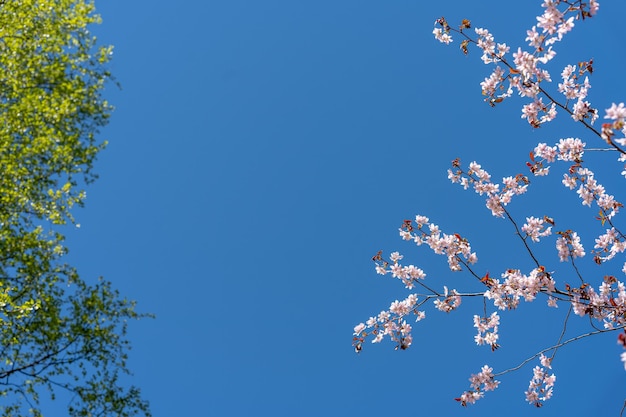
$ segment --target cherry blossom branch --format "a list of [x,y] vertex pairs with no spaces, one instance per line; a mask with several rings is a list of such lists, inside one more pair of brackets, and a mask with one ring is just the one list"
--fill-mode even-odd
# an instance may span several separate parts
[[[601,139],[602,139],[615,150],[619,152],[624,155],[626,155],[626,151],[613,142],[613,141],[610,137],[606,137],[600,132],[592,126],[584,119],[576,120],[583,124],[586,128],[590,130]],[[575,113],[566,106],[562,104],[556,100],[542,87],[538,86],[540,92],[544,94],[549,100],[557,106],[561,108],[569,114],[573,118],[575,118]],[[507,62],[506,65],[510,67]]]
[[[551,81],[548,72],[537,67],[538,62],[546,63],[555,56],[551,46],[546,50],[546,46],[560,40],[564,34],[570,31],[573,26],[572,18],[567,20],[563,17],[570,12],[580,12],[580,16],[592,16],[596,12],[591,10],[591,6],[580,1],[577,6],[567,2],[570,7],[561,12],[560,25],[547,30],[552,35],[556,32],[558,36],[538,35],[534,26],[526,38],[536,50],[530,55],[520,49],[514,55],[515,65],[510,64],[504,55],[511,49],[505,44],[496,45],[491,34],[484,29],[474,29],[480,38],[476,40],[463,31],[472,27],[470,21],[465,18],[458,29],[450,27],[444,17],[436,21],[440,28],[436,27],[433,32],[439,41],[448,44],[453,40],[448,33],[453,32],[462,36],[461,48],[464,54],[468,53],[467,45],[471,43],[483,50],[482,60],[486,63],[501,63],[510,70],[506,77],[500,68],[496,67],[491,77],[483,82],[483,93],[489,96],[486,100],[492,107],[512,95],[512,85],[519,89],[520,94],[534,99],[533,103],[524,106],[523,115],[533,127],[537,128],[544,122],[554,119],[556,111],[547,107],[537,95],[542,94],[549,100],[551,105],[561,108],[575,120],[580,122],[587,128],[617,151],[626,156],[626,151],[616,144],[612,137],[614,128],[623,128],[623,123],[604,124],[601,133],[591,125],[597,117],[597,110],[591,108],[589,103],[582,100],[586,97],[589,86],[587,79],[582,85],[577,85],[569,78],[573,75],[574,80],[588,72],[593,73],[592,61],[579,63],[579,75],[572,74],[574,67],[569,65],[564,73],[564,83],[559,85],[559,90],[565,93],[569,90],[565,104],[558,101],[544,88],[540,85],[542,81]],[[510,84],[509,88],[503,95],[495,96],[496,86],[507,80]],[[579,98],[571,109],[569,105],[569,93],[576,95],[570,98]],[[540,119],[536,118],[538,110],[547,113]],[[585,10],[585,6],[590,6],[589,11]],[[554,20],[553,16],[546,20]],[[547,26],[543,26],[544,34]],[[554,25],[553,21],[547,25]],[[590,123],[585,119],[591,119]]]
[[[489,345],[493,351],[499,348],[498,339],[499,316],[497,311],[488,314],[487,299],[497,310],[516,309],[521,301],[531,302],[540,294],[546,294],[549,307],[557,307],[558,302],[569,303],[556,344],[540,351],[513,367],[496,374],[488,364],[470,378],[471,388],[456,399],[464,406],[473,403],[498,386],[496,376],[517,370],[539,357],[542,366],[535,366],[526,396],[528,402],[538,407],[551,397],[556,376],[550,373],[551,363],[560,348],[583,338],[616,330],[626,329],[626,285],[613,276],[605,275],[597,289],[585,281],[575,259],[586,255],[578,233],[569,229],[556,231],[556,247],[560,261],[570,263],[581,284],[574,288],[564,281],[560,289],[554,279],[556,273],[547,271],[530,244],[550,235],[556,222],[546,215],[542,218],[528,217],[521,227],[506,207],[516,195],[525,193],[531,181],[523,174],[504,178],[501,184],[491,182],[491,176],[476,162],[471,162],[466,172],[461,167],[457,158],[448,172],[449,180],[486,197],[486,205],[494,217],[508,218],[535,267],[527,274],[518,269],[506,269],[499,277],[481,276],[474,265],[478,260],[467,239],[457,234],[445,234],[425,216],[417,215],[415,221],[405,220],[399,231],[403,240],[428,247],[436,254],[445,256],[451,272],[464,270],[485,286],[486,291],[462,292],[444,286],[441,292],[424,283],[427,274],[415,265],[401,265],[402,255],[392,251],[388,261],[383,259],[380,251],[374,258],[377,273],[399,279],[409,291],[419,285],[427,294],[410,294],[406,299],[392,302],[388,309],[354,327],[353,345],[357,353],[361,351],[364,341],[371,336],[375,344],[387,337],[396,343],[396,349],[407,349],[412,343],[412,327],[407,321],[409,315],[416,315],[416,322],[425,318],[425,312],[419,309],[432,300],[436,309],[448,313],[458,308],[463,298],[482,297],[482,316],[474,315],[475,339],[476,345]],[[615,132],[620,131],[626,135],[626,106],[613,104],[606,112],[605,119],[610,119],[600,130],[592,126],[599,113],[585,100],[590,85],[585,74],[593,72],[593,60],[565,67],[558,89],[566,98],[560,102],[541,83],[552,81],[548,71],[539,67],[556,56],[551,47],[573,28],[575,20],[591,17],[598,11],[597,0],[545,0],[542,5],[545,9],[526,37],[534,51],[529,53],[519,48],[508,61],[505,56],[511,49],[505,44],[497,44],[487,29],[475,28],[476,40],[463,31],[471,27],[469,20],[463,20],[458,30],[450,27],[444,18],[438,19],[433,33],[438,40],[446,44],[452,41],[451,32],[461,34],[461,50],[467,55],[467,47],[471,42],[483,51],[482,59],[485,64],[496,63],[493,73],[480,84],[486,100],[492,107],[511,96],[514,89],[532,101],[522,107],[522,117],[535,128],[554,119],[559,108],[609,145],[606,149],[595,148],[588,151],[618,151],[620,162],[626,162],[626,138],[615,138]],[[613,218],[623,206],[597,182],[593,172],[581,164],[585,145],[580,139],[566,138],[553,147],[540,143],[530,155],[527,165],[535,176],[547,175],[551,167],[543,164],[559,160],[572,162],[562,181],[567,188],[576,189],[584,205],[600,207],[598,221],[611,227],[596,239],[592,251],[596,263],[601,264],[626,251],[626,235],[616,228]],[[589,320],[592,331],[564,340],[572,313]],[[618,336],[618,342],[626,348],[626,331]],[[626,351],[620,357],[626,365]],[[598,322],[603,323],[604,329],[595,326]],[[550,352],[552,358],[547,358],[543,353]],[[569,6],[559,10],[559,5]],[[626,176],[626,166],[621,175]],[[626,273],[626,262],[622,270]]]

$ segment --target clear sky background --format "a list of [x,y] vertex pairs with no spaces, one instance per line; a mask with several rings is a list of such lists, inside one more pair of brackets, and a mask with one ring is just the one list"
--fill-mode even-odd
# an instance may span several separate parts
[[[76,214],[82,228],[69,232],[70,257],[85,277],[104,276],[145,311],[157,316],[130,325],[132,383],[140,386],[155,416],[343,416],[415,415],[472,416],[527,415],[618,415],[626,395],[626,378],[615,333],[586,340],[558,351],[553,369],[557,376],[554,398],[538,411],[525,402],[524,394],[537,361],[501,378],[501,387],[467,410],[452,400],[469,387],[468,377],[487,362],[500,372],[557,341],[567,307],[548,311],[543,300],[501,314],[501,348],[494,353],[473,343],[472,315],[482,312],[482,303],[465,302],[460,310],[449,315],[427,308],[427,320],[414,324],[414,345],[407,351],[394,351],[391,342],[367,346],[359,356],[351,348],[352,327],[409,294],[399,281],[375,274],[371,258],[378,250],[403,252],[406,260],[426,270],[429,286],[465,288],[469,275],[449,272],[444,258],[400,240],[397,231],[402,221],[423,213],[445,230],[468,238],[479,255],[478,271],[496,276],[508,268],[532,268],[508,222],[491,217],[482,198],[449,183],[445,175],[451,159],[478,160],[496,179],[526,171],[527,154],[537,143],[575,136],[600,147],[597,139],[563,115],[553,124],[534,131],[520,116],[522,100],[514,98],[493,109],[482,101],[479,82],[491,73],[474,47],[465,58],[456,44],[447,47],[433,40],[433,21],[442,15],[456,25],[463,17],[491,30],[498,42],[524,46],[525,31],[534,24],[541,2],[463,1],[251,1],[247,0],[174,2],[109,0],[96,3],[104,25],[94,29],[101,43],[115,45],[112,71],[123,88],[111,87],[107,94],[117,110],[101,137],[111,143],[97,163],[100,180],[88,189],[87,207]],[[602,110],[626,98],[623,20],[626,2],[604,0],[598,16],[581,23],[555,48],[559,54],[550,68],[556,82],[564,65],[594,58],[590,101]],[[588,253],[601,229],[592,210],[581,207],[576,195],[559,185],[563,166],[555,163],[553,175],[533,182],[530,193],[513,201],[511,211],[523,223],[524,216],[553,216],[559,228],[580,230]],[[587,159],[605,167],[597,175],[609,190],[624,201],[624,183],[614,156],[595,154]],[[559,264],[553,238],[537,249],[562,281],[573,282],[572,271]],[[622,261],[595,270],[590,257],[580,266],[594,276],[620,272]],[[569,337],[589,329],[587,321],[576,318],[568,328]]]

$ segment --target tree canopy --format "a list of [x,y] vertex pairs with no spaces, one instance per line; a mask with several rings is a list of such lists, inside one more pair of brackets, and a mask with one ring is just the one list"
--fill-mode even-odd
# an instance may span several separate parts
[[96,178],[92,170],[97,155],[107,143],[97,140],[98,129],[106,124],[112,109],[103,96],[104,87],[111,77],[106,66],[113,49],[96,45],[96,39],[88,30],[89,26],[100,22],[92,2],[81,0],[0,0],[0,338],[0,408],[2,416],[43,415],[42,402],[46,395],[54,399],[63,391],[69,392],[68,413],[72,416],[84,416],[149,414],[146,402],[141,399],[138,388],[126,387],[119,378],[128,371],[126,364],[128,342],[125,337],[127,319],[141,317],[134,309],[134,303],[121,297],[106,280],[91,282],[81,278],[76,269],[66,262],[63,228],[73,224],[72,208],[83,204],[85,198],[84,187]]

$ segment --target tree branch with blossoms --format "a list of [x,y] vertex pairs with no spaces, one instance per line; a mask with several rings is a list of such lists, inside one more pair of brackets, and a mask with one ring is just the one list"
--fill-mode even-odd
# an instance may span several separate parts
[[[393,251],[386,260],[380,250],[372,259],[377,273],[399,279],[407,289],[421,288],[424,292],[411,294],[403,300],[393,301],[387,309],[354,327],[353,345],[357,353],[362,351],[367,339],[376,344],[388,338],[401,350],[409,349],[413,341],[413,326],[406,320],[413,315],[418,323],[426,318],[426,306],[431,300],[436,310],[450,314],[459,308],[464,298],[483,298],[484,308],[482,315],[474,315],[475,344],[489,346],[492,351],[499,349],[499,310],[516,310],[521,301],[532,302],[542,293],[549,307],[568,306],[568,312],[556,343],[537,352],[516,366],[499,372],[487,365],[470,377],[470,388],[455,399],[464,407],[484,397],[484,392],[496,390],[500,383],[496,378],[519,369],[539,358],[525,395],[527,402],[538,407],[552,397],[556,376],[550,372],[557,351],[570,343],[603,333],[619,331],[618,343],[626,350],[626,284],[615,276],[590,273],[591,279],[580,269],[578,263],[588,260],[583,237],[574,229],[557,229],[557,218],[549,212],[527,216],[523,225],[507,208],[516,197],[526,193],[531,183],[550,174],[552,163],[566,164],[561,182],[568,189],[575,190],[583,206],[598,209],[594,218],[603,230],[596,238],[592,251],[593,264],[599,265],[622,258],[622,272],[626,273],[626,263],[623,255],[626,250],[626,236],[614,221],[623,205],[599,181],[583,158],[586,151],[617,151],[623,171],[619,174],[626,177],[626,137],[618,137],[619,133],[626,136],[626,108],[623,103],[611,105],[605,112],[606,122],[598,129],[593,126],[600,114],[586,99],[590,88],[589,76],[594,72],[592,60],[566,66],[561,72],[561,81],[555,90],[564,96],[560,102],[547,86],[553,80],[545,67],[556,54],[553,48],[574,28],[575,22],[591,18],[599,11],[598,1],[543,0],[543,14],[537,17],[537,24],[526,32],[530,53],[520,47],[509,57],[510,47],[504,43],[496,43],[492,34],[485,28],[474,28],[476,39],[467,34],[472,27],[470,20],[463,20],[457,29],[450,26],[445,18],[436,19],[433,35],[444,44],[453,43],[453,35],[461,35],[461,51],[468,55],[470,43],[482,50],[482,62],[495,65],[491,75],[480,84],[486,102],[493,107],[512,97],[514,92],[531,102],[522,105],[522,116],[534,129],[555,119],[558,109],[563,111],[610,147],[586,149],[586,143],[575,137],[562,138],[552,146],[541,142],[529,153],[528,171],[503,178],[501,183],[494,182],[488,171],[475,161],[463,168],[460,159],[455,159],[447,173],[450,181],[485,198],[485,205],[494,217],[504,219],[511,224],[534,268],[526,273],[518,269],[506,269],[497,277],[479,273],[475,265],[478,259],[467,238],[455,233],[445,233],[425,215],[417,215],[414,220],[404,220],[399,229],[400,237],[445,257],[451,272],[467,271],[482,287],[483,291],[463,291],[443,286],[443,290],[436,290],[432,284],[426,284],[426,273],[416,265],[402,265],[403,255]],[[534,244],[553,237],[559,262],[568,264],[581,285],[572,285],[564,281],[533,248]],[[572,312],[579,317],[587,317],[594,330],[563,340]],[[626,351],[620,357],[626,369]],[[489,313],[486,306],[491,303],[495,310]]]
[[[544,123],[554,120],[557,114],[556,107],[563,110],[620,153],[626,156],[626,151],[621,147],[626,145],[624,139],[614,139],[615,131],[624,129],[624,105],[612,106],[607,112],[606,118],[613,120],[613,123],[604,123],[600,132],[592,126],[598,116],[598,111],[585,99],[591,86],[587,75],[581,83],[577,83],[585,74],[593,74],[593,60],[579,62],[577,65],[567,65],[560,74],[564,82],[558,84],[558,92],[563,94],[565,98],[564,104],[555,98],[542,85],[552,81],[550,73],[539,65],[548,63],[556,54],[552,45],[560,41],[574,26],[574,20],[591,17],[597,13],[599,5],[596,1],[585,2],[581,0],[573,2],[552,0],[544,2],[545,11],[543,15],[537,18],[538,24],[527,31],[527,41],[534,50],[530,52],[524,51],[520,48],[512,54],[512,63],[506,57],[511,48],[505,43],[496,43],[492,34],[484,28],[475,28],[476,39],[471,38],[466,31],[472,27],[468,19],[463,20],[458,29],[451,27],[444,17],[437,19],[433,33],[440,42],[447,44],[453,42],[451,32],[461,35],[464,39],[461,43],[461,48],[464,54],[469,54],[468,44],[475,44],[483,53],[481,58],[485,64],[496,64],[492,74],[481,83],[482,91],[486,102],[493,106],[512,96],[516,89],[520,96],[531,98],[532,102],[522,106],[522,118],[526,119],[531,126],[538,128]],[[541,95],[548,99],[549,104],[544,104]],[[499,62],[508,69],[508,72],[498,65]],[[510,82],[507,88],[503,87],[506,81]],[[558,9],[558,5],[564,5],[563,10]],[[575,100],[574,104],[570,106],[570,100]]]

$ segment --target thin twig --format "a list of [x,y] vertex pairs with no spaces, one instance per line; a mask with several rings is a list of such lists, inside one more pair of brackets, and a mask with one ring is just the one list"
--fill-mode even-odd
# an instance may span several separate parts
[[573,342],[581,339],[587,337],[602,333],[610,332],[623,329],[626,325],[615,328],[609,329],[603,329],[590,332],[574,337],[556,345],[546,348],[540,351],[523,361],[518,365],[514,367],[508,369],[495,374],[494,373],[494,377],[502,375],[519,369],[542,354],[548,351],[559,348]]
[[534,255],[526,240],[522,236],[521,232],[517,224],[510,214],[506,209],[506,208],[501,205],[501,207],[506,215],[513,225],[515,227],[516,233],[519,236],[527,250],[530,256],[533,260],[538,268],[541,266],[539,262]]
[[[557,342],[557,344],[561,343],[562,340],[566,332],[567,323],[569,319],[570,315],[572,311],[572,305],[570,304],[566,317],[563,324],[563,328],[561,333]],[[555,349],[550,360],[552,361],[556,355],[557,351],[556,349]]]
[[585,284],[585,282],[580,273],[574,261],[574,257],[572,253],[569,254],[569,255],[571,263],[576,273],[580,280],[583,285]]

